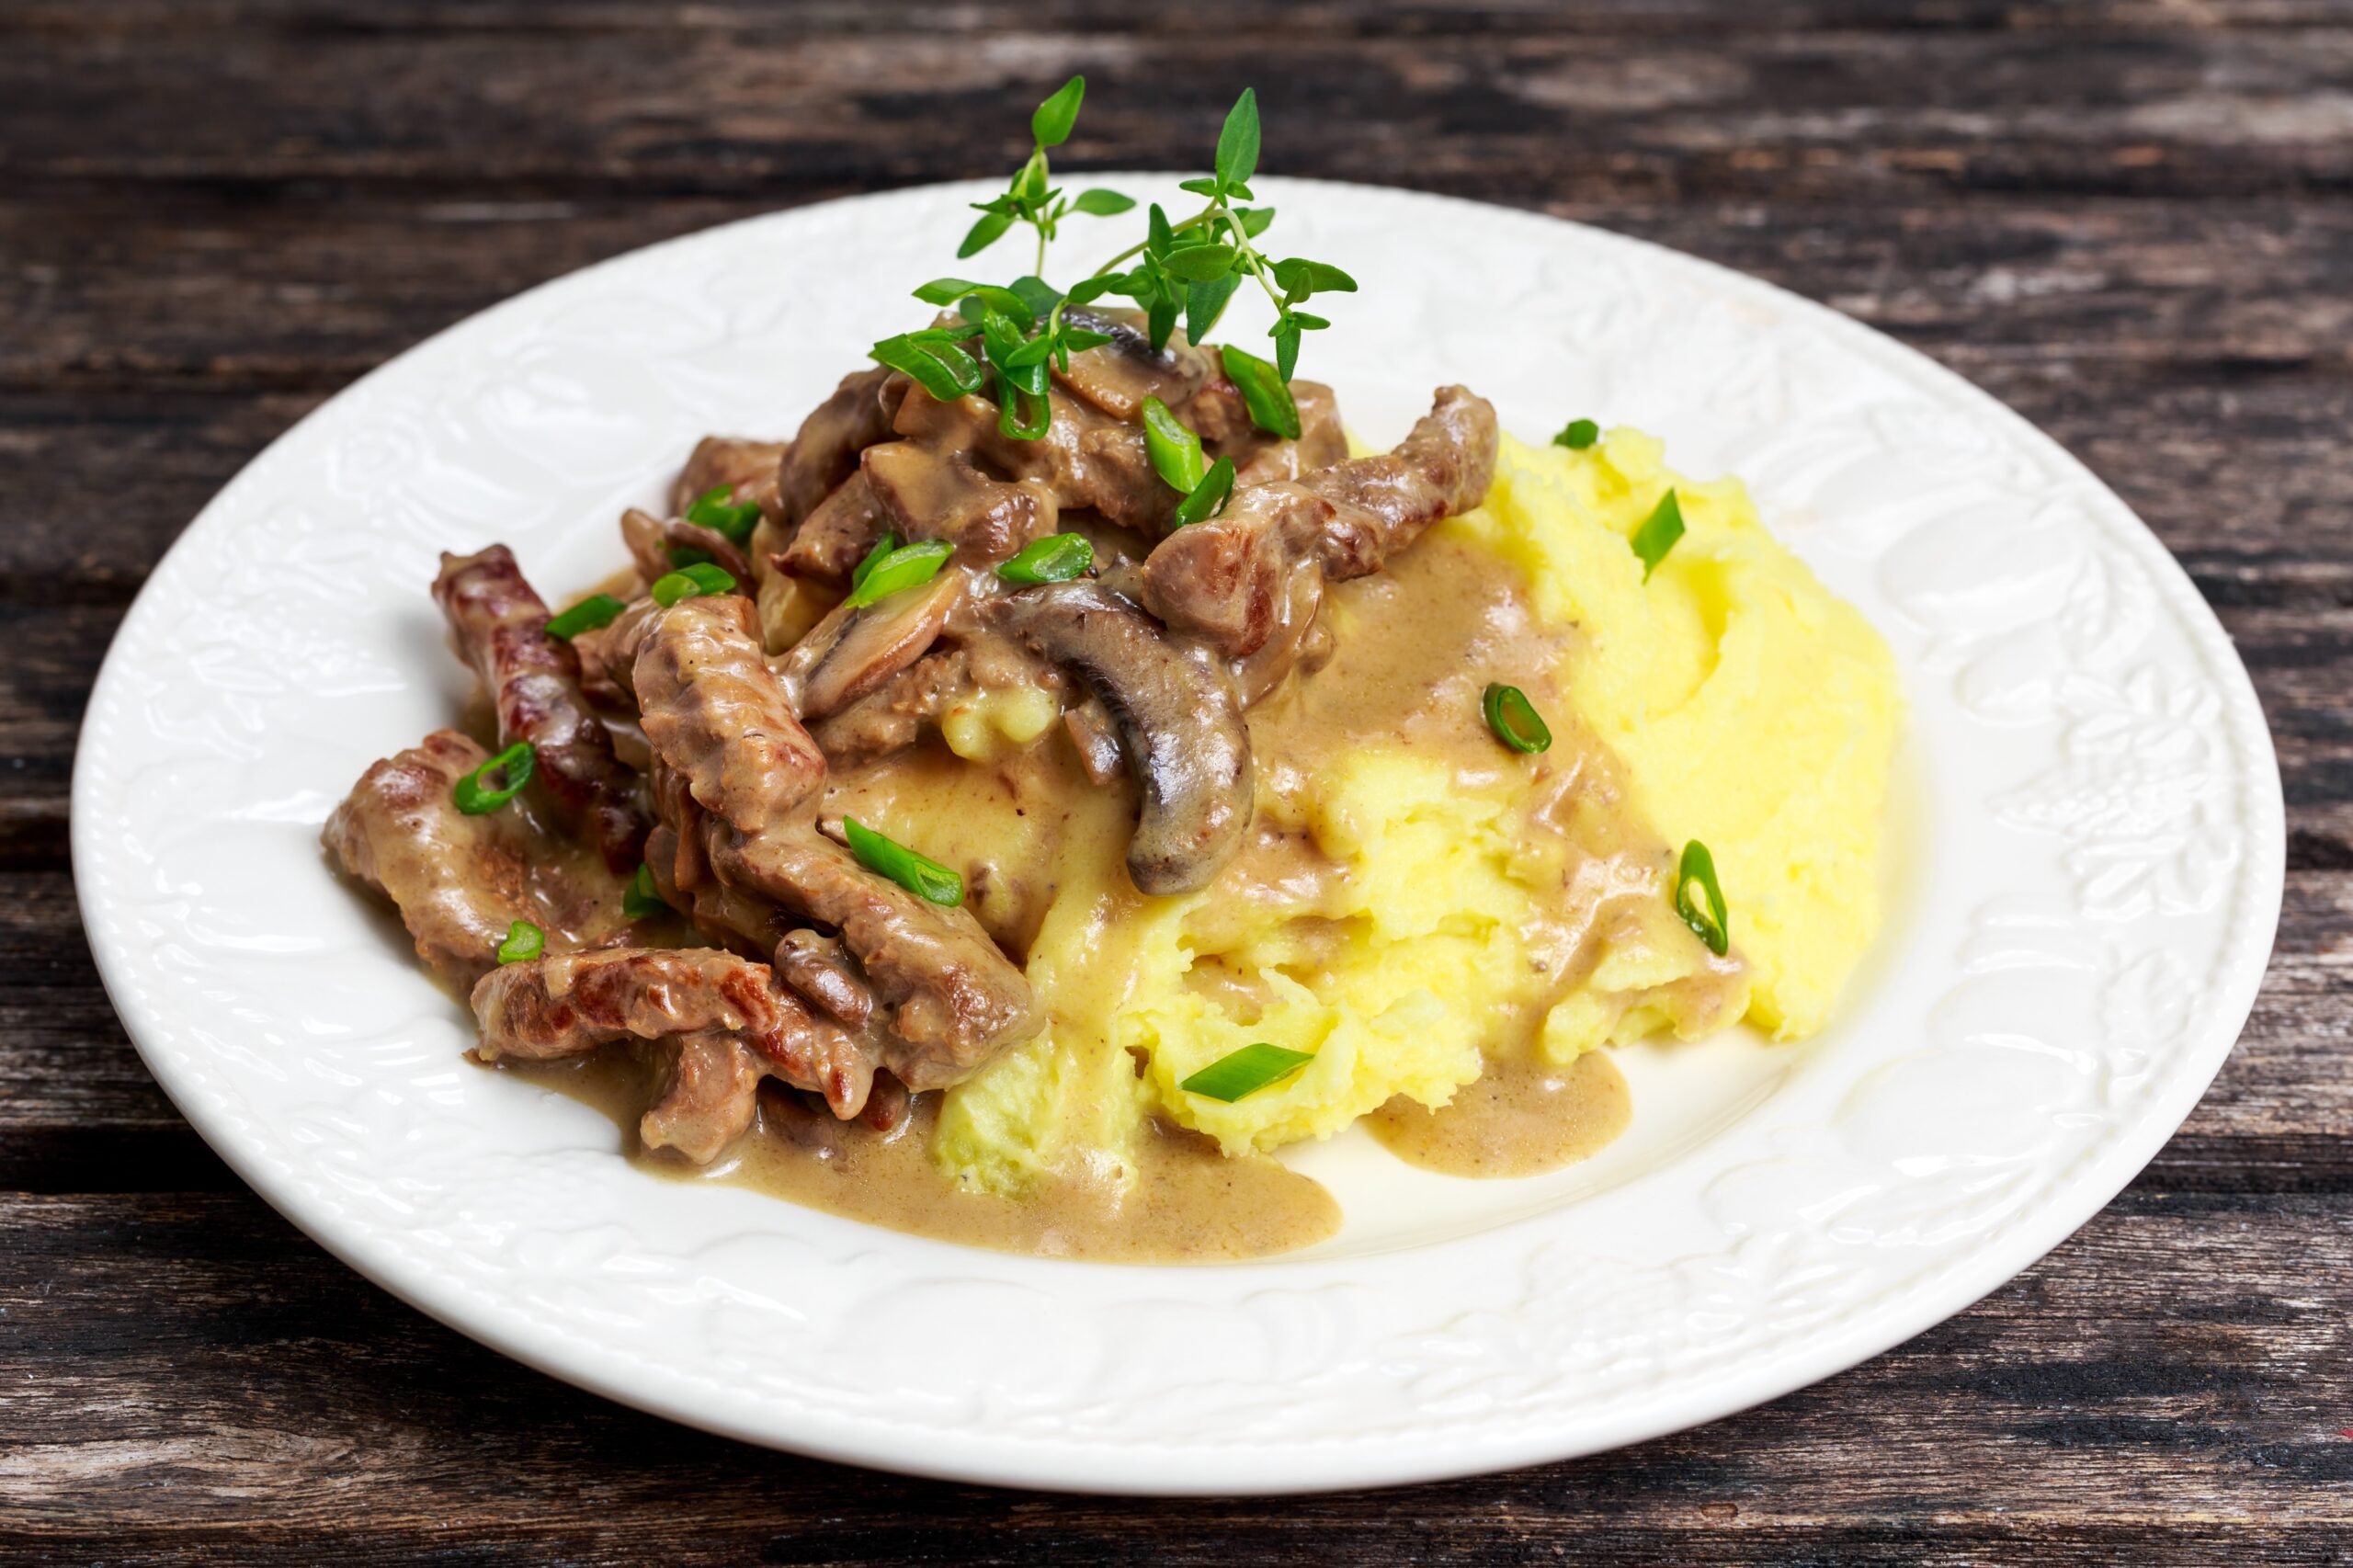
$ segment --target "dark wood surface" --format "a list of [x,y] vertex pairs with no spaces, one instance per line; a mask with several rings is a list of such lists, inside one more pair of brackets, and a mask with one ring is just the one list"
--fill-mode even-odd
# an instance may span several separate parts
[[[2353,1562],[2353,2],[2200,0],[2047,6],[1952,0],[1239,6],[739,4],[0,0],[0,619],[10,653],[0,684],[0,1561],[1028,1562]],[[2286,909],[2272,968],[2239,1050],[2184,1131],[2113,1205],[2043,1262],[1961,1316],[1852,1371],[1744,1415],[1619,1453],[1454,1484],[1303,1499],[1158,1504],[1005,1494],[862,1473],[740,1447],[625,1412],[506,1362],[369,1287],[286,1225],[210,1154],[148,1080],[100,991],[76,916],[65,841],[68,778],[80,710],[110,634],[155,558],[209,495],[286,425],[398,348],[519,288],[641,244],[783,204],[1011,166],[1026,106],[1075,68],[1094,87],[1071,166],[1198,159],[1241,85],[1262,92],[1270,169],[1435,187],[1536,207],[1665,242],[1820,298],[1942,358],[2052,431],[2126,495],[2188,567],[2253,669],[2282,756],[2290,822]]]

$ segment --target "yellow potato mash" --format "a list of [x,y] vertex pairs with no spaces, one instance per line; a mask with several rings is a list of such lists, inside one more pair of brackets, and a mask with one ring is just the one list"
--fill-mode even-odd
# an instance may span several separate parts
[[[1257,797],[1253,841],[1206,891],[1168,900],[1137,894],[1123,866],[1134,795],[1089,784],[1032,692],[1015,709],[955,714],[933,764],[876,778],[854,806],[863,819],[949,863],[973,866],[972,906],[1026,964],[1050,1026],[943,1098],[932,1157],[967,1187],[1014,1194],[1081,1162],[1097,1176],[1131,1168],[1144,1119],[1157,1112],[1240,1153],[1330,1135],[1398,1095],[1440,1107],[1500,1049],[1536,1049],[1556,1062],[1663,1030],[1690,1039],[1745,1017],[1778,1041],[1818,1030],[1878,928],[1883,799],[1901,708],[1891,654],[1876,632],[1769,536],[1737,479],[1692,483],[1666,470],[1657,440],[1620,428],[1582,452],[1505,441],[1487,503],[1434,528],[1382,574],[1331,588],[1332,663],[1250,711]],[[1674,911],[1675,858],[1694,838],[1711,847],[1731,915],[1732,954],[1719,960]],[[1188,1075],[1257,1040],[1313,1054],[1297,1074],[1230,1105],[1182,1090]],[[1555,744],[1537,756],[1508,751],[1485,728],[1479,698],[1490,680],[1520,686],[1550,723]],[[1688,530],[1646,581],[1629,540],[1672,487]]]

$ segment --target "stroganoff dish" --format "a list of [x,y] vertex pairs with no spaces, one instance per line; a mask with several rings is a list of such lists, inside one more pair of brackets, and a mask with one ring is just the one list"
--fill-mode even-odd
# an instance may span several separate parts
[[[881,344],[786,440],[709,437],[688,455],[663,508],[620,518],[627,564],[603,589],[553,612],[505,545],[445,558],[431,590],[487,701],[478,733],[447,728],[370,767],[325,826],[330,855],[397,907],[421,958],[471,1002],[480,1057],[613,1108],[650,1168],[729,1176],[845,1214],[983,1245],[1135,1259],[1252,1256],[1314,1242],[1340,1222],[1328,1193],[1266,1156],[1363,1120],[1401,1157],[1454,1175],[1520,1176],[1590,1153],[1624,1125],[1630,1105],[1603,1046],[1751,1022],[1786,1040],[1818,1029],[1876,928],[1879,824],[1898,703],[1884,644],[1766,533],[1735,481],[1681,481],[1641,433],[1574,420],[1543,449],[1511,442],[1474,392],[1447,385],[1393,449],[1353,451],[1334,391],[1293,373],[1323,299],[1357,290],[1336,266],[1263,253],[1272,210],[1249,206],[1259,138],[1253,96],[1235,106],[1193,217],[1150,210],[1146,238],[1065,292],[1040,276],[1063,222],[1128,211],[1124,196],[1052,187],[1047,151],[1067,137],[1084,89],[1076,78],[1037,110],[1033,157],[981,214],[960,256],[1033,231],[1039,269],[1001,287],[948,277],[917,291],[938,317]],[[1243,288],[1272,301],[1271,358],[1205,339]]]

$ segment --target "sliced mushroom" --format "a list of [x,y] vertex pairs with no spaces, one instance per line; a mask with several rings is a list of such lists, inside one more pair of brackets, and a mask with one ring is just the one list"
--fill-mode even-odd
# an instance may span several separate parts
[[733,577],[740,589],[749,593],[755,585],[754,570],[744,551],[733,541],[713,528],[675,517],[664,525],[664,538],[667,546],[699,551]]
[[1139,608],[1093,582],[1051,585],[1008,597],[991,608],[995,622],[1042,656],[1075,672],[1104,703],[1120,735],[1129,765],[1142,787],[1142,810],[1127,858],[1131,879],[1146,894],[1171,895],[1204,887],[1237,849],[1252,819],[1253,775],[1249,739],[1238,698],[1227,671],[1201,649],[1176,642]]
[[785,658],[780,675],[804,722],[819,719],[866,697],[923,655],[935,642],[965,590],[966,577],[951,568],[916,587],[892,594],[870,605],[855,608],[846,601],[819,622]]

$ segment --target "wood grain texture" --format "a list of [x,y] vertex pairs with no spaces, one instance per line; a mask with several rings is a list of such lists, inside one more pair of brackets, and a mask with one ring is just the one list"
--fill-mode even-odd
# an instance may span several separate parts
[[[0,683],[0,1562],[1292,1562],[1297,1561],[2353,1563],[2353,1],[1643,0],[1133,7],[1056,0],[917,4],[462,0],[8,0],[0,14],[0,625],[12,653]],[[854,1472],[727,1444],[616,1408],[507,1363],[383,1296],[284,1224],[204,1149],[145,1075],[102,994],[74,912],[64,830],[74,737],[105,642],[162,551],[215,489],[290,422],[392,352],[518,289],[649,241],[826,195],[997,171],[1016,155],[1022,104],[1077,68],[1094,87],[1073,168],[1197,157],[1240,85],[1261,88],[1271,170],[1416,185],[1545,209],[1701,254],[1821,299],[1939,357],[2052,432],[2119,489],[2175,551],[2239,643],[2275,730],[2290,804],[2289,884],[2277,955],[2239,1048],[2186,1128],[2117,1202],[2055,1254],[1968,1312],[1853,1371],[1744,1415],[1614,1455],[1441,1486],[1304,1499],[1188,1504],[1028,1496]]]

